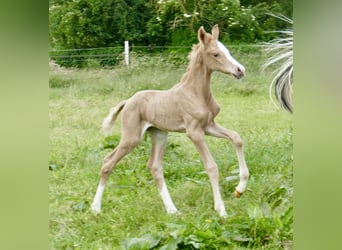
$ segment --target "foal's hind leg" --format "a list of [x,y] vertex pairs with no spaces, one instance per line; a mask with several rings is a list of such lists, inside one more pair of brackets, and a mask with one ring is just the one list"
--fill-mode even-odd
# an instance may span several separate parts
[[213,122],[207,129],[206,133],[209,135],[216,137],[223,138],[231,141],[235,147],[239,164],[239,174],[240,180],[238,185],[235,190],[234,194],[238,199],[246,189],[247,184],[249,176],[249,171],[247,167],[242,147],[242,140],[237,132],[230,130],[227,129]]
[[178,212],[171,198],[167,187],[164,179],[162,162],[162,158],[164,153],[167,140],[167,132],[162,131],[154,128],[152,128],[148,131],[151,137],[152,146],[151,153],[148,163],[148,167],[153,177],[156,182],[158,189],[164,204],[166,210],[168,214],[173,214]]
[[102,197],[106,181],[108,177],[119,161],[133,149],[138,145],[144,132],[144,128],[142,125],[140,130],[138,125],[138,128],[128,130],[124,130],[122,134],[121,140],[118,146],[109,154],[104,159],[101,171],[101,177],[91,208],[94,211],[99,213],[101,210],[101,205]]

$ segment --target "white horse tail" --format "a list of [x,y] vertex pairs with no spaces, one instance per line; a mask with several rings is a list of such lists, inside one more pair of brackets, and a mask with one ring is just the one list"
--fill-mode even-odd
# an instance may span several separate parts
[[[270,56],[264,64],[262,69],[265,69],[270,66],[273,65],[278,68],[274,72],[275,76],[271,82],[269,90],[271,100],[274,102],[272,97],[273,89],[274,87],[275,95],[277,100],[280,105],[280,107],[292,113],[293,111],[292,99],[293,85],[293,30],[283,30],[281,31],[273,31],[279,34],[280,37],[263,44],[265,53]],[[284,16],[279,16],[271,15],[292,25],[294,21]]]
[[116,119],[117,119],[117,117],[125,105],[126,104],[126,100],[122,101],[118,104],[115,107],[111,108],[110,112],[107,116],[103,121],[102,125],[102,129],[105,135],[109,135]]
[[292,99],[293,89],[292,87],[293,83],[293,65],[292,63],[286,67],[282,68],[279,73],[275,79],[275,94],[278,101],[281,107],[282,108],[292,113],[293,111]]

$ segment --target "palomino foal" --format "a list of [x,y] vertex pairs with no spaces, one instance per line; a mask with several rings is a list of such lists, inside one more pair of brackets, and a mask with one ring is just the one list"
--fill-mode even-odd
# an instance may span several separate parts
[[232,75],[238,79],[244,76],[245,68],[232,57],[226,47],[218,41],[219,33],[218,25],[212,27],[212,34],[207,33],[202,26],[198,31],[199,44],[194,45],[189,57],[190,61],[187,71],[183,76],[180,83],[165,91],[146,90],[138,92],[130,98],[121,102],[111,110],[108,116],[104,119],[103,126],[104,131],[110,131],[118,115],[122,111],[121,139],[119,145],[109,154],[105,157],[102,168],[100,182],[91,207],[93,211],[100,212],[102,196],[107,178],[120,160],[138,145],[146,131],[150,134],[152,145],[151,154],[147,164],[155,180],[167,213],[173,214],[178,212],[171,198],[164,180],[162,160],[167,140],[168,131],[179,132],[185,132],[197,149],[204,164],[212,186],[215,210],[222,216],[227,215],[220,193],[218,179],[219,175],[217,165],[211,154],[205,141],[205,135],[227,139],[232,142],[236,149],[239,166],[239,172],[240,181],[234,193],[237,198],[245,191],[249,175],[242,148],[242,141],[238,133],[218,125],[214,120],[220,109],[211,92],[210,80],[212,72],[217,71]]

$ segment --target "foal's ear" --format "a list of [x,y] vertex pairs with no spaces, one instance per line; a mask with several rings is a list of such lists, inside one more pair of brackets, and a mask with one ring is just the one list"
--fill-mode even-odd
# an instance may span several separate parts
[[219,31],[218,24],[215,24],[212,28],[212,35],[215,40],[218,40],[219,36]]
[[203,26],[201,26],[198,31],[198,39],[202,44],[206,45],[208,41],[207,35],[205,30],[204,30]]

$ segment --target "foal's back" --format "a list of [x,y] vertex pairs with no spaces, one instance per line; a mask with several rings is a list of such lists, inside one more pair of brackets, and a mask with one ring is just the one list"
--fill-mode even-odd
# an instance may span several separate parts
[[173,131],[184,131],[183,117],[183,113],[181,108],[179,104],[179,97],[174,95],[172,89],[168,90],[146,90],[138,92],[129,99],[128,100],[122,112],[122,117],[123,123],[133,120],[148,123],[152,127],[158,128],[162,130]]

